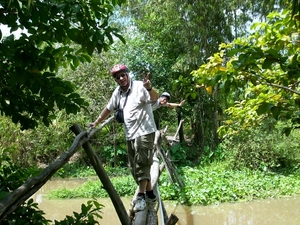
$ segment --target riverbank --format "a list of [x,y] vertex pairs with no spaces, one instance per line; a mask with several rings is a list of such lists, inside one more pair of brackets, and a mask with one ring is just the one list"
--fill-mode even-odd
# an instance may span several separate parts
[[[179,218],[178,225],[197,225],[201,224],[210,225],[244,225],[248,224],[261,225],[283,225],[281,224],[295,225],[300,223],[298,216],[300,212],[300,197],[287,197],[278,199],[274,198],[261,200],[256,200],[244,202],[213,204],[208,206],[196,205],[198,206],[187,206],[168,201],[164,201],[164,205],[168,214],[174,214]],[[49,191],[60,188],[69,189],[73,189],[84,184],[86,180],[74,178],[76,179],[53,179],[47,182],[32,198],[39,204],[39,208],[45,212],[45,217],[51,221],[64,219],[67,215],[71,215],[75,212],[80,212],[81,204],[85,204],[89,199],[85,198],[67,199],[48,199],[46,196]],[[106,225],[121,225],[119,219],[111,201],[109,198],[98,198],[97,201],[105,207],[101,211],[102,218],[99,222]],[[131,198],[123,196],[122,201],[126,209],[128,208]]]
[[[228,170],[226,164],[218,162],[205,167],[188,167],[188,166],[177,168],[179,174],[185,186],[181,189],[178,184],[172,184],[165,170],[160,176],[159,185],[161,196],[163,200],[174,201],[177,203],[188,205],[210,205],[228,202],[240,202],[251,201],[257,199],[263,199],[298,196],[300,193],[299,189],[300,183],[300,173],[298,169],[292,170],[283,170],[275,172],[269,171],[254,171],[249,169],[237,170]],[[84,176],[87,181],[83,184],[73,189],[60,189],[54,190],[49,193],[48,197],[53,199],[58,198],[66,199],[77,198],[104,198],[108,196],[105,190],[101,187],[101,183],[97,177],[93,176],[93,172],[92,168],[87,168],[84,173],[90,175]],[[127,169],[117,169],[107,168],[109,175],[114,186],[121,197],[129,197],[133,196],[136,189],[136,185],[130,173]],[[81,173],[76,173],[78,178]]]

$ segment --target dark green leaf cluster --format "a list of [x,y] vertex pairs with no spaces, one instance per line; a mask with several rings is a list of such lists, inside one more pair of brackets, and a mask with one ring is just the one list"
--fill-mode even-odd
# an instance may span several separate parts
[[[26,168],[17,166],[13,164],[8,156],[7,157],[5,152],[0,157],[0,201],[6,197],[8,193],[9,193],[16,189],[24,183],[28,177],[37,175],[38,170],[35,168]],[[40,225],[41,224],[49,224],[50,221],[44,218],[44,212],[38,209],[37,203],[34,203],[32,199],[28,199],[30,200],[18,207],[15,211],[8,215],[8,216],[2,224],[4,225],[11,224],[21,225],[26,224]]]
[[40,171],[34,167],[26,168],[18,166],[12,163],[11,159],[7,156],[6,152],[3,152],[0,157],[0,199],[2,199],[11,191],[16,189],[24,183],[28,177],[35,176]]
[[[124,0],[81,1],[76,0],[60,1],[37,1],[26,6],[23,1],[1,1],[0,23],[8,26],[11,32],[21,32],[20,37],[16,37],[12,34],[7,37],[3,37],[0,43],[0,71],[1,75],[0,90],[0,112],[12,118],[13,122],[21,124],[21,129],[35,128],[41,118],[46,126],[51,122],[55,115],[54,110],[56,106],[60,109],[66,109],[67,113],[78,113],[81,107],[87,106],[86,102],[75,92],[75,88],[71,83],[56,77],[56,73],[61,66],[75,68],[81,63],[91,61],[91,56],[95,50],[99,52],[106,51],[113,42],[113,36],[117,37],[124,41],[116,29],[109,26],[109,19],[113,12],[115,6],[123,4]],[[78,44],[79,48],[73,45]]]
[[[20,186],[30,177],[36,176],[39,171],[35,168],[26,168],[17,166],[11,162],[10,158],[3,154],[0,158],[0,201],[5,198],[7,194],[16,189]],[[33,199],[29,199],[10,214],[7,217],[1,224],[6,225],[10,224],[21,225],[27,224],[34,225],[50,224],[51,220],[48,220],[44,217],[45,213],[38,208],[38,204],[33,201]],[[100,213],[103,206],[95,200],[91,200],[86,203],[88,205],[82,204],[81,209],[81,213],[73,212],[73,216],[66,216],[65,220],[59,221],[55,221],[55,225],[64,224],[91,224],[89,225],[99,224],[99,221],[102,217]]]
[[100,210],[104,207],[103,205],[99,203],[95,200],[91,200],[87,202],[87,205],[83,204],[81,206],[81,213],[73,212],[73,216],[66,216],[65,220],[59,221],[55,220],[55,225],[67,225],[71,224],[76,225],[80,225],[84,224],[87,225],[91,225],[100,224],[98,219],[102,219],[101,212]]
[[23,204],[19,207],[12,213],[8,216],[8,218],[1,224],[6,225],[12,224],[17,225],[41,225],[45,224],[46,225],[50,224],[51,221],[46,219],[44,216],[45,214],[43,211],[38,208],[38,204],[33,201],[33,199],[29,199],[29,201]]

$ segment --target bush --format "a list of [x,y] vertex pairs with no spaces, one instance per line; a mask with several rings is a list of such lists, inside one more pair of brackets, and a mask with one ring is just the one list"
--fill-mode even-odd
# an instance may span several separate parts
[[226,154],[231,163],[234,168],[240,168],[247,167],[255,170],[257,169],[261,170],[282,168],[287,167],[297,167],[299,164],[300,149],[299,136],[300,135],[298,130],[293,130],[288,137],[281,132],[281,125],[272,127],[272,129],[266,129],[263,127],[254,128],[247,132],[241,133],[234,137],[230,137],[223,140],[221,146]]

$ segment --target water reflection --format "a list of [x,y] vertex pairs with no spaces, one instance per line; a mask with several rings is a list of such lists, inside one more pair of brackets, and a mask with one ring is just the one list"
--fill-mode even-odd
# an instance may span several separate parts
[[198,206],[192,207],[168,205],[166,204],[167,211],[176,215],[181,219],[178,224],[185,225],[231,225],[300,225],[300,197],[296,198],[272,199],[240,203],[227,203],[211,206]]
[[[272,199],[255,201],[242,203],[228,203],[210,206],[195,206],[191,207],[174,204],[170,202],[164,202],[167,213],[176,215],[179,219],[178,225],[300,225],[300,197],[296,197],[294,198]],[[80,212],[81,204],[85,203],[90,199],[52,200],[48,200],[44,195],[50,190],[56,189],[60,187],[73,188],[85,182],[84,180],[65,179],[63,180],[51,180],[33,196],[34,200],[38,202],[40,207],[46,214],[46,218],[52,220],[52,221],[64,219],[66,215],[72,215],[73,211]],[[99,199],[99,202],[105,206],[102,212],[103,219],[99,223],[103,225],[121,225],[112,203],[109,198],[105,199]],[[130,199],[126,198],[122,198],[125,208],[128,208],[130,204]]]

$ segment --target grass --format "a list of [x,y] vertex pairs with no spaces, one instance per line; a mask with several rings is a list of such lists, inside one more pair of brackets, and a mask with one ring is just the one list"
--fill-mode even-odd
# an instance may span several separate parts
[[166,199],[170,199],[182,202],[189,205],[207,205],[225,202],[250,201],[254,199],[279,198],[280,197],[299,195],[300,175],[299,170],[289,171],[291,172],[276,173],[268,171],[253,171],[248,169],[240,170],[226,170],[226,166],[214,165],[206,167],[196,168],[186,167],[182,168],[182,174],[184,179],[185,187],[180,189],[173,185],[171,185],[166,182],[161,185],[161,195]]
[[[170,200],[190,205],[207,205],[228,202],[249,201],[256,199],[276,198],[290,196],[295,196],[299,195],[300,178],[300,172],[298,169],[277,171],[276,172],[268,171],[254,171],[249,169],[237,170],[228,170],[226,164],[218,162],[208,166],[196,167],[182,167],[178,169],[180,175],[185,185],[182,189],[176,184],[172,184],[165,170],[160,177],[159,185],[161,196],[163,200]],[[108,197],[107,193],[102,187],[101,182],[97,179],[93,178],[77,188],[73,189],[61,189],[50,192],[48,198],[97,198]],[[114,168],[106,168],[113,184],[120,196],[133,196],[137,187],[128,169]]]

